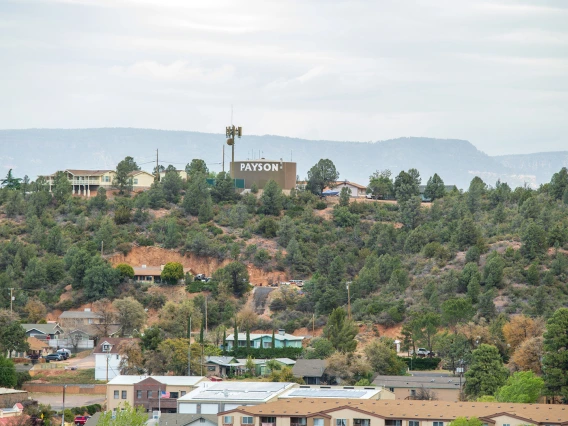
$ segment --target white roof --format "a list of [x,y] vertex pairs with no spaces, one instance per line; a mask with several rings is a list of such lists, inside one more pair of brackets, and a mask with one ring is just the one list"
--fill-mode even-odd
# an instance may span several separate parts
[[[305,338],[302,336],[295,336],[287,333],[283,334],[275,333],[275,340],[302,340]],[[272,334],[260,334],[250,333],[250,341],[255,340],[264,337],[272,338]],[[246,333],[238,333],[238,340],[242,341],[246,339]],[[226,339],[226,340],[234,341],[234,334],[230,334]]]
[[382,387],[345,386],[320,386],[300,385],[281,394],[277,398],[331,398],[354,399],[379,399],[379,395],[382,391]]
[[202,381],[206,377],[202,376],[155,376],[133,375],[120,375],[115,377],[108,382],[108,385],[132,385],[144,380],[148,378],[151,378],[163,384],[168,385],[193,386]]
[[12,389],[10,388],[0,387],[0,395],[9,394],[27,393],[27,391]]
[[197,388],[178,399],[179,403],[202,401],[220,401],[225,403],[230,402],[256,402],[260,403],[265,402],[293,387],[296,383],[280,382],[247,382],[243,381],[235,382],[206,382],[200,383]]

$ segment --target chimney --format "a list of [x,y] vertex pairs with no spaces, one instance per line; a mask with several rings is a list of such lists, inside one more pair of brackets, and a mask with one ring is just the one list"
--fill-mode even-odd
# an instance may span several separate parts
[[283,329],[278,329],[278,334],[284,336],[285,334],[285,330]]

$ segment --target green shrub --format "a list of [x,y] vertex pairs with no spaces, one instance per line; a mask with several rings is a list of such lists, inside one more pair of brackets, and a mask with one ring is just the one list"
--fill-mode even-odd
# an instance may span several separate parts
[[327,208],[327,204],[323,201],[319,201],[314,205],[315,209],[319,210],[323,210]]
[[435,358],[421,358],[415,357],[411,358],[407,357],[400,357],[407,365],[410,368],[412,364],[412,370],[420,371],[429,370],[435,370],[441,362],[441,358],[433,357]]

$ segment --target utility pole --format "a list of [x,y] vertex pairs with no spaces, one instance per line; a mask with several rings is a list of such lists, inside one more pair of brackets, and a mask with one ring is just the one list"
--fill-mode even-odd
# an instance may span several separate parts
[[208,309],[207,305],[208,305],[207,301],[208,297],[206,295],[205,300],[205,332],[207,335],[208,331],[208,321],[207,316],[208,318],[208,313],[207,309]]
[[313,313],[312,324],[312,338],[315,337],[315,313]]
[[14,301],[13,292],[14,288],[9,288],[10,292],[10,317],[13,318],[13,299]]
[[232,159],[230,167],[231,176],[234,180],[234,170],[233,170],[235,158],[234,157],[235,136],[241,139],[242,134],[242,127],[236,127],[232,125],[227,127],[226,128],[227,145],[231,146],[232,150],[232,155],[231,159]]
[[226,145],[223,145],[222,154],[222,171],[225,172],[225,150],[224,146]]
[[156,176],[155,180],[158,181],[160,180],[159,161],[158,158],[158,149],[156,149]]
[[67,385],[63,385],[63,398],[62,415],[62,419],[61,426],[64,426],[65,424],[64,420],[65,410],[65,394]]
[[191,315],[189,318],[189,324],[188,335],[189,339],[188,354],[188,376],[191,376]]
[[106,380],[107,384],[109,380],[108,376],[109,370],[109,364],[110,352],[110,348],[107,349],[106,364]]

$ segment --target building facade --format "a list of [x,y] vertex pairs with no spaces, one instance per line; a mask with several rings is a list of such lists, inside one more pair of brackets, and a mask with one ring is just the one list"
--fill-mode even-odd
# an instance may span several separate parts
[[373,381],[373,385],[385,387],[396,395],[396,400],[406,400],[415,399],[419,391],[426,390],[438,400],[443,401],[459,401],[459,397],[461,389],[465,383],[463,378],[460,383],[460,378],[446,376],[442,377],[422,376],[377,376]]
[[245,425],[256,426],[447,426],[458,417],[477,418],[486,426],[518,426],[522,425],[541,426],[557,426],[568,425],[566,406],[558,405],[495,403],[447,402],[433,401],[390,401],[330,399],[288,399],[256,406],[244,406],[218,413],[218,426],[241,426]]
[[[275,348],[284,348],[289,347],[298,348],[302,348],[302,342],[305,337],[299,336],[295,336],[287,333],[283,330],[278,330],[278,333],[275,333],[274,338],[274,342]],[[262,334],[250,333],[250,346],[254,348],[272,348],[272,334]],[[246,333],[238,333],[237,342],[237,347],[246,347],[247,343],[247,337]],[[234,333],[226,337],[227,350],[232,350],[235,340]]]
[[140,339],[120,338],[113,338],[107,337],[101,339],[93,352],[95,356],[95,380],[111,380],[120,375],[122,358],[119,352],[119,346],[121,342],[126,341],[138,340]]
[[119,409],[127,403],[131,406],[142,406],[147,412],[160,411],[166,413],[173,413],[177,412],[177,400],[188,393],[195,389],[199,383],[205,379],[203,376],[154,376],[123,375],[115,377],[107,383],[107,410],[111,411]]
[[290,190],[296,187],[296,163],[292,162],[287,162],[280,160],[273,160],[260,159],[256,160],[236,161],[231,164],[231,172],[234,179],[243,179],[245,189],[250,189],[254,183],[259,189],[263,189],[266,184],[269,180],[273,180],[284,190]]

